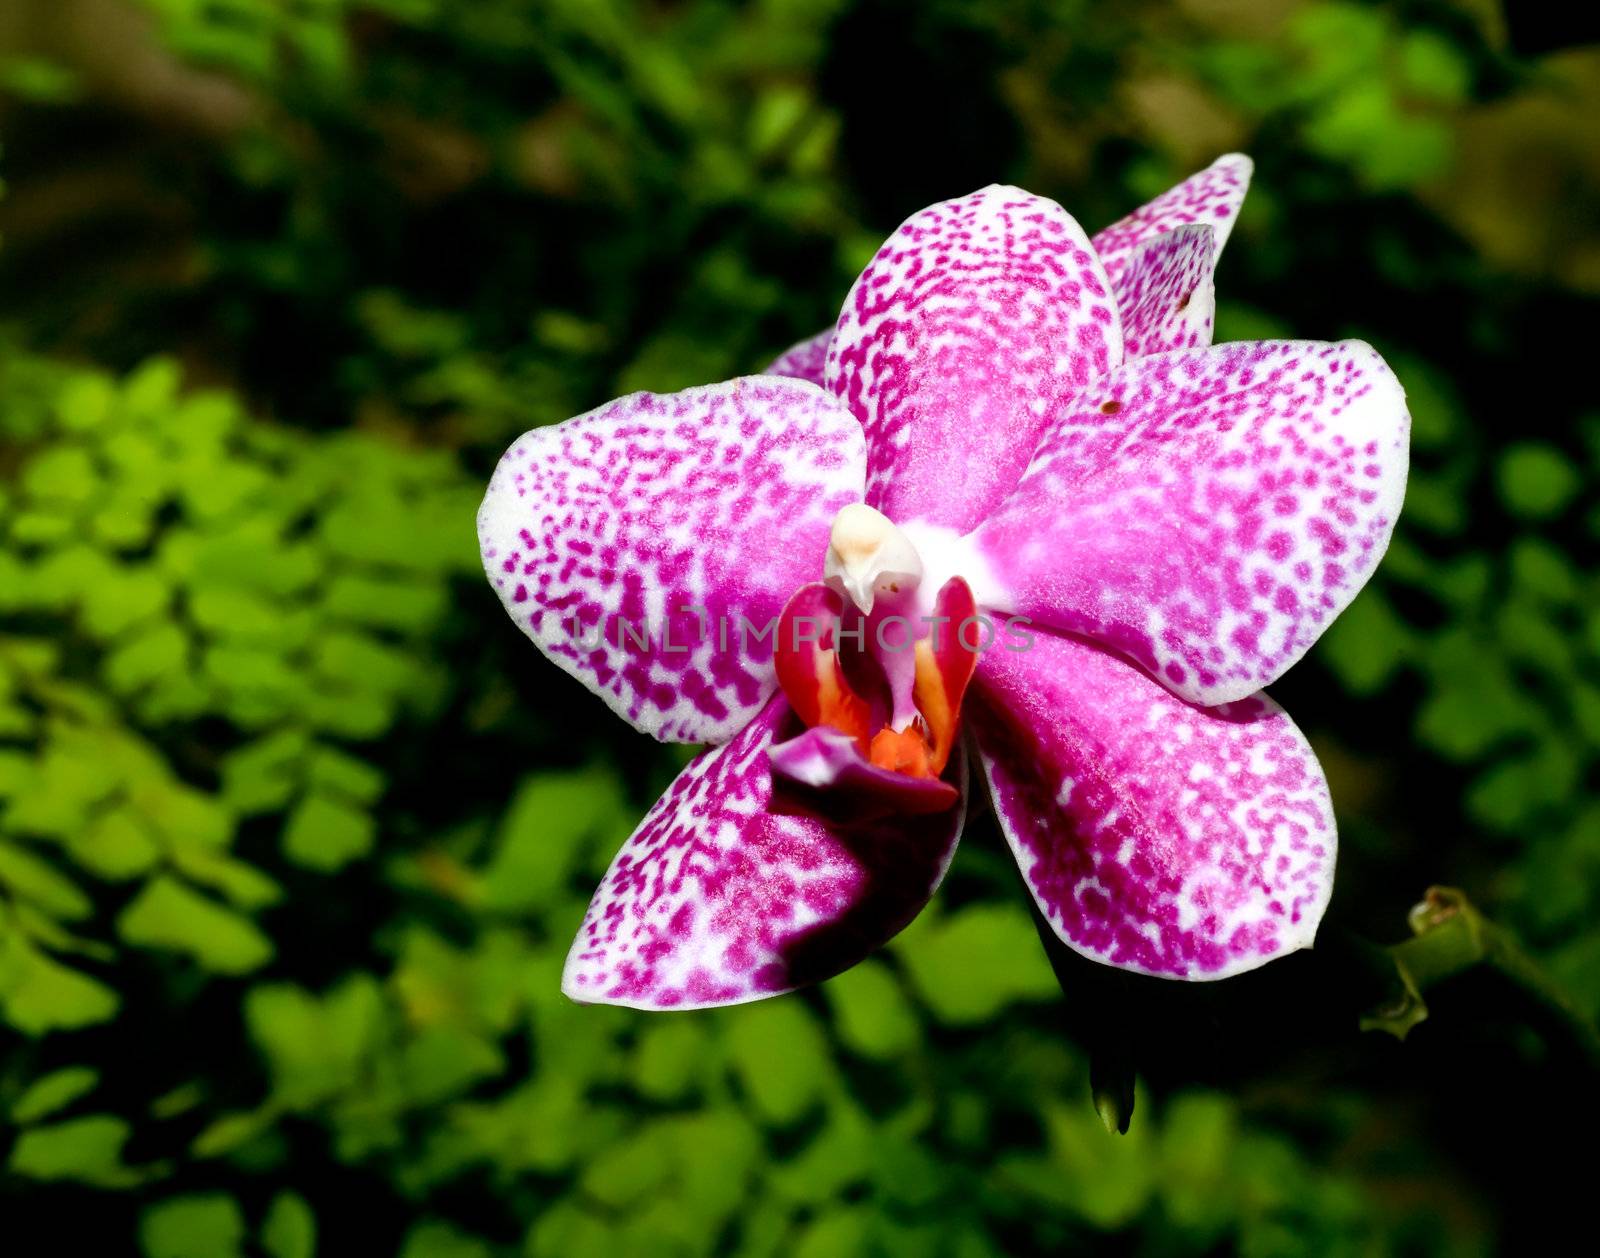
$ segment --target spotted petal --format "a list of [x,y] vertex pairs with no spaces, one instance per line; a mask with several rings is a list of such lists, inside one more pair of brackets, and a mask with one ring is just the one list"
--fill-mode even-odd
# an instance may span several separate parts
[[1117,657],[1074,640],[1039,634],[1030,652],[991,651],[979,665],[980,702],[974,715],[976,739],[999,821],[1039,907],[1064,943],[1087,956],[1138,972],[1173,978],[1214,979],[1238,973],[1311,943],[1331,891],[1337,837],[1325,778],[1308,743],[1280,707],[1261,694],[1214,710],[1191,707]]
[[1234,153],[1226,155],[1094,236],[1093,245],[1121,299],[1120,280],[1139,246],[1184,224],[1207,223],[1215,230],[1215,256],[1219,256],[1231,232],[1243,202],[1254,166],[1246,155]]
[[774,360],[765,370],[765,374],[792,377],[820,385],[824,384],[827,353],[833,334],[833,327],[829,328],[792,346]]
[[864,452],[859,424],[823,389],[795,380],[759,375],[670,395],[634,394],[559,425],[523,434],[500,461],[478,515],[479,536],[486,570],[512,618],[556,664],[585,683],[637,728],[667,741],[724,742],[758,713],[775,688],[771,627],[790,592],[822,570],[832,515],[862,495]]
[[1129,359],[1175,349],[1203,348],[1211,344],[1215,306],[1215,233],[1208,224],[1183,226],[1141,244],[1132,251],[1115,287]]
[[865,428],[868,443],[867,502],[900,523],[918,517],[961,530],[973,527],[1014,486],[1055,399],[1115,367],[1122,359],[1122,335],[1103,269],[1080,226],[1058,204],[1015,188],[994,186],[933,206],[913,216],[892,235],[853,285],[828,350],[827,385],[848,403]]
[[891,938],[921,910],[945,874],[960,834],[966,785],[964,760],[952,766],[961,801],[931,816],[888,816],[869,821],[831,822],[813,814],[775,810],[768,753],[776,729],[794,722],[780,697],[731,742],[702,754],[682,772],[615,858],[589,909],[567,961],[562,990],[575,1000],[652,1009],[684,1009],[745,1002],[785,992],[843,971]]
[[1207,705],[1242,699],[1282,675],[1358,592],[1386,549],[1405,492],[1409,425],[1401,387],[1377,353],[1364,343],[1265,342],[1232,344],[1133,360],[1059,410],[1015,494],[969,539],[988,567],[988,605],[1062,630],[1091,636],[1133,658],[1187,699]]

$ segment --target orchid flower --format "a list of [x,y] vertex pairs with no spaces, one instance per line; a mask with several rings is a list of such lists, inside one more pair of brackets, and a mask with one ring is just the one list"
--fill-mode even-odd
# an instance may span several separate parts
[[639,393],[518,439],[494,472],[478,521],[486,572],[521,630],[637,729],[667,741],[706,744],[618,852],[568,956],[562,990],[579,1001],[679,1010],[754,1000],[832,976],[887,942],[928,902],[949,866],[974,792],[983,789],[1042,914],[1067,947],[1128,971],[1182,979],[1221,979],[1311,943],[1330,893],[1337,837],[1326,779],[1302,732],[1264,693],[1353,598],[1384,553],[1404,494],[1409,423],[1399,382],[1365,343],[1270,342],[1211,345],[1214,267],[1249,182],[1249,159],[1230,155],[1091,239],[1057,203],[998,185],[920,211],[893,234],[854,284],[835,328],[787,353],[765,374],[663,396]]

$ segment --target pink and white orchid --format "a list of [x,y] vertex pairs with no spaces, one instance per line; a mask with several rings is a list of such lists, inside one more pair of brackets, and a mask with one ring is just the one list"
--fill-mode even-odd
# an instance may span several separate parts
[[1012,187],[993,187],[916,213],[885,244],[853,286],[835,328],[789,351],[764,374],[666,396],[639,393],[517,440],[494,473],[478,521],[485,566],[509,613],[546,654],[638,729],[667,741],[713,744],[684,770],[622,848],[596,894],[567,961],[562,988],[574,999],[654,1009],[707,1007],[762,998],[837,974],[890,939],[925,905],[946,872],[964,824],[971,778],[979,774],[1040,911],[1066,945],[1094,959],[1146,974],[1201,980],[1239,973],[1311,942],[1331,890],[1336,830],[1324,773],[1299,729],[1261,690],[1286,670],[1355,595],[1384,553],[1404,495],[1410,426],[1399,384],[1378,355],[1363,343],[1243,342],[1210,348],[1214,267],[1249,183],[1249,159],[1230,155],[1091,239],[1058,204]]

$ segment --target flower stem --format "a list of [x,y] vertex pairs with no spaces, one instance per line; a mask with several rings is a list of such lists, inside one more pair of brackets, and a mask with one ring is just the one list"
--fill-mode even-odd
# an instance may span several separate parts
[[1390,995],[1361,1017],[1361,1029],[1383,1030],[1401,1039],[1429,1014],[1422,994],[1443,981],[1478,967],[1486,967],[1510,983],[1537,1009],[1543,1020],[1565,1037],[1589,1066],[1600,1071],[1600,1036],[1593,1023],[1521,947],[1510,933],[1488,920],[1458,888],[1432,886],[1408,916],[1413,938],[1380,950],[1389,968]]

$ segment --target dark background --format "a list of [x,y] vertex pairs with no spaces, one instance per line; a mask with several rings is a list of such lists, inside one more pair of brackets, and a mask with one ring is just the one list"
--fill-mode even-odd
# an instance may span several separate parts
[[[1429,1016],[1404,1042],[1357,1026],[1381,991],[1367,945],[1396,943],[1425,887],[1452,883],[1513,935],[1584,1019],[1600,1008],[1600,654],[1597,323],[1600,301],[1600,54],[1594,22],[1555,4],[931,0],[7,0],[0,21],[0,875],[0,1246],[9,1254],[502,1256],[1132,1253],[1523,1253],[1558,1225],[1591,1232],[1597,1077],[1573,1023],[1488,966],[1428,989]],[[974,827],[935,906],[880,957],[809,994],[718,1013],[655,1016],[569,1005],[556,990],[561,960],[600,870],[684,756],[635,737],[515,633],[478,574],[471,521],[488,468],[513,436],[643,386],[661,391],[750,371],[831,321],[854,274],[901,218],[997,179],[1058,199],[1092,231],[1230,149],[1253,154],[1257,178],[1220,270],[1218,339],[1363,336],[1406,383],[1415,422],[1413,479],[1397,539],[1371,587],[1275,693],[1310,735],[1331,777],[1342,836],[1337,891],[1317,948],[1223,985],[1175,985],[1068,964],[1057,987],[1008,856],[987,823]],[[1089,1101],[1089,1059],[1141,1078],[1131,1132],[1108,1136]]]

